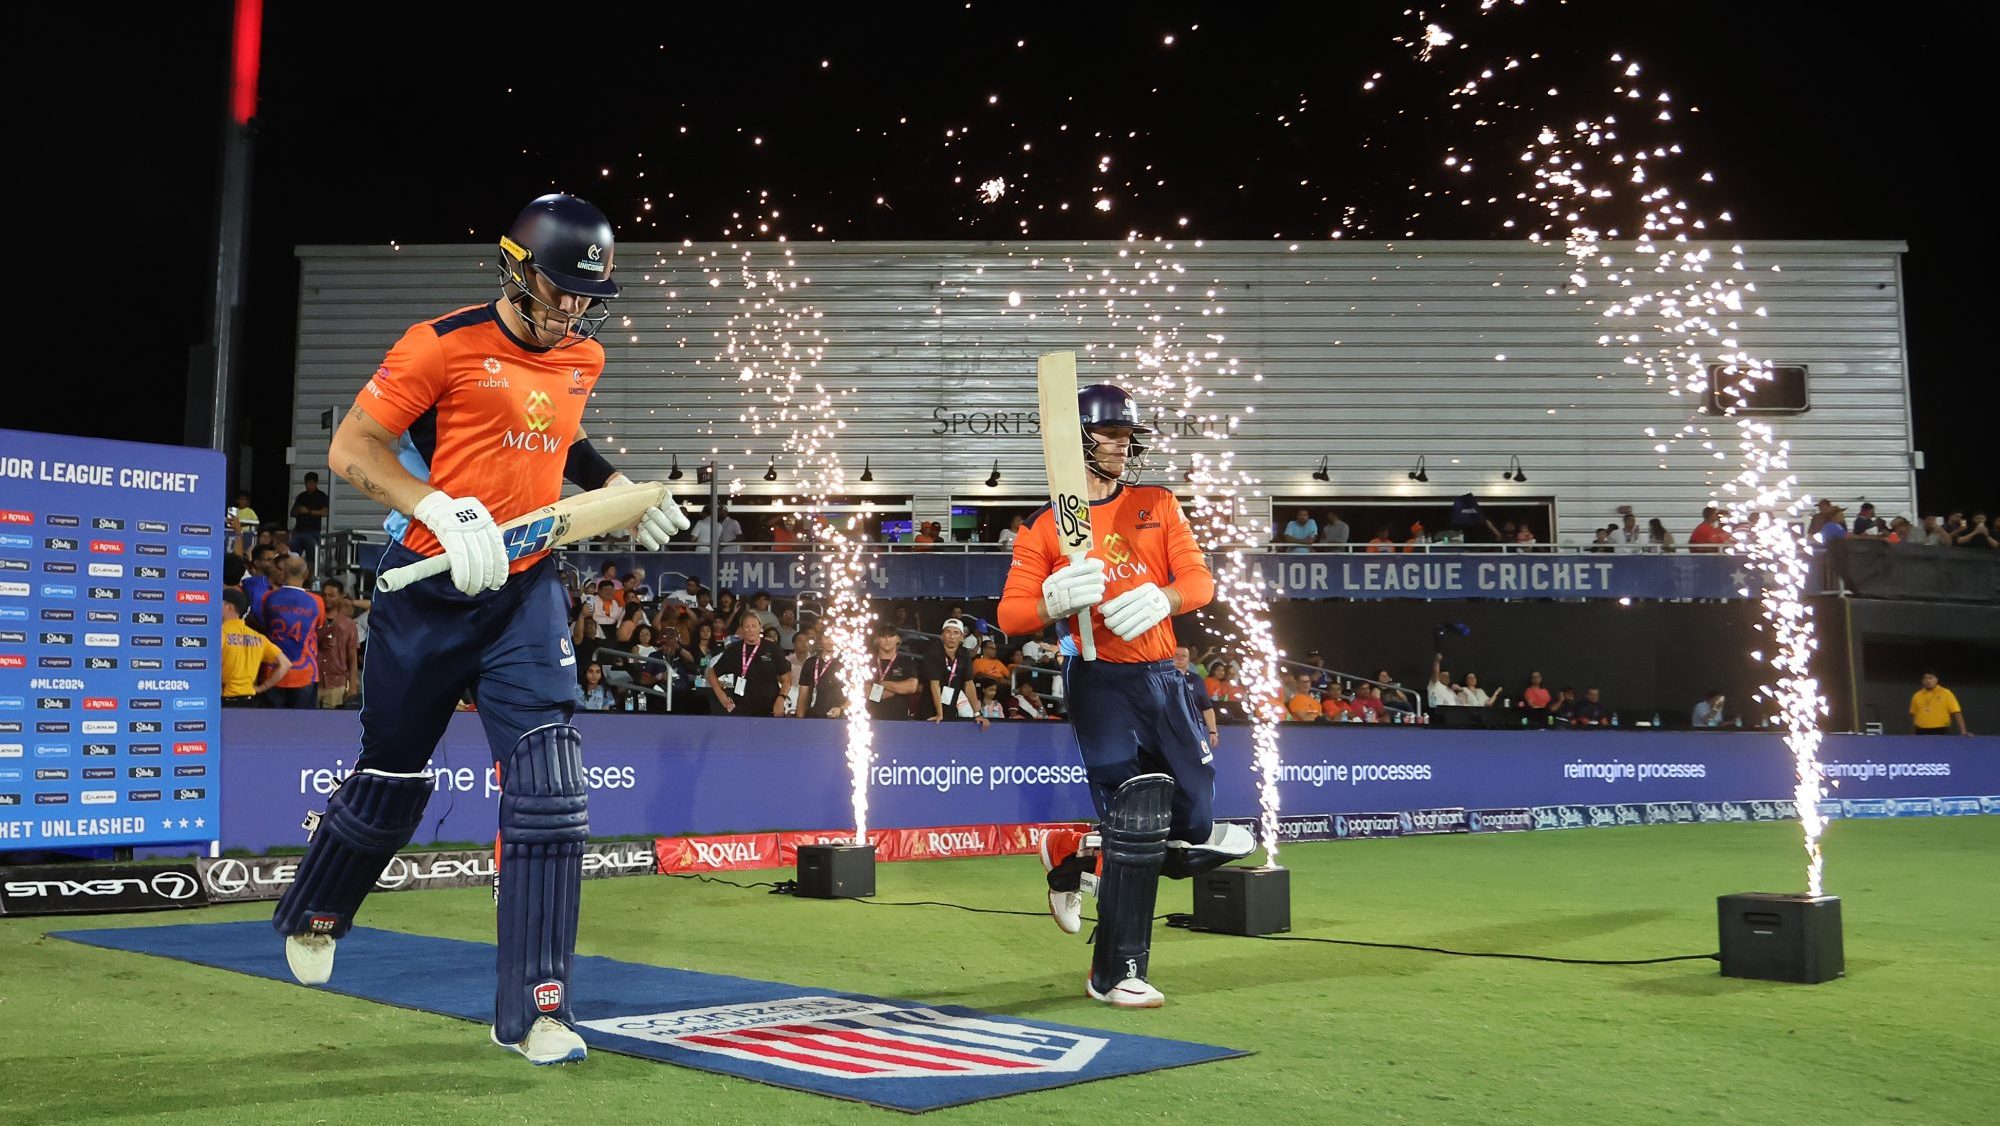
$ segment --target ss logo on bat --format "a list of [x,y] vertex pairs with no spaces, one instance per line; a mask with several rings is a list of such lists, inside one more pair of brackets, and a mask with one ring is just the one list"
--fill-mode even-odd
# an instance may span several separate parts
[[554,545],[566,531],[570,522],[566,515],[552,514],[538,519],[529,524],[507,530],[502,538],[509,560],[518,559],[547,549]]

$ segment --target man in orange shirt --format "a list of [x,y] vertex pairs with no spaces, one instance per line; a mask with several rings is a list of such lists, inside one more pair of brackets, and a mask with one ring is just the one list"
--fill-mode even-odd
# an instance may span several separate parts
[[[569,987],[588,817],[580,736],[571,723],[576,680],[565,593],[546,542],[503,538],[498,526],[559,499],[565,478],[586,490],[625,480],[589,443],[580,422],[605,360],[595,336],[614,297],[612,226],[594,206],[568,195],[546,195],[531,202],[500,241],[501,298],[410,327],[367,382],[331,443],[328,465],[362,494],[405,515],[381,565],[384,570],[443,554],[450,571],[378,598],[373,603],[360,754],[311,834],[309,847],[273,916],[292,972],[303,984],[324,984],[332,974],[334,948],[389,859],[415,833],[433,785],[422,771],[464,693],[473,692],[500,779],[497,985],[492,1039],[542,1065],[582,1060],[587,1049],[575,1030]],[[639,545],[653,551],[687,523],[670,496],[634,526]]]
[[[1047,505],[1036,511],[1014,541],[1012,562],[997,615],[1005,633],[1035,636],[1055,622],[1061,633],[1069,714],[1100,823],[1099,833],[1051,832],[1042,844],[1051,914],[1067,934],[1080,930],[1082,878],[1093,857],[1098,865],[1099,931],[1085,990],[1090,997],[1120,1007],[1157,1008],[1165,998],[1147,979],[1153,909],[1160,874],[1184,878],[1253,852],[1255,843],[1246,829],[1214,823],[1212,751],[1174,665],[1173,615],[1195,611],[1213,598],[1214,579],[1171,490],[1133,483],[1145,448],[1137,439],[1153,431],[1140,423],[1136,403],[1119,387],[1097,383],[1078,392],[1092,521],[1098,545],[1082,563],[1070,563],[1061,549],[1055,515]],[[1079,658],[1068,621],[1079,613],[1090,614],[1097,660]]]
[[[1321,701],[1312,694],[1312,676],[1302,674],[1287,684],[1289,697],[1285,702],[1285,708],[1291,721],[1303,723],[1319,722],[1325,713]],[[1331,701],[1337,706],[1338,698],[1336,694]]]

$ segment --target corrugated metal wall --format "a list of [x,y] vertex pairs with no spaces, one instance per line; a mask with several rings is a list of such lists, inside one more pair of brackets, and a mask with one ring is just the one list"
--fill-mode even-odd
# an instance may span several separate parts
[[[792,315],[793,328],[758,338],[825,348],[811,379],[846,389],[839,449],[852,475],[870,457],[878,495],[913,494],[920,517],[942,516],[951,497],[1031,496],[1040,486],[1039,440],[1012,418],[1034,410],[1034,356],[1054,348],[1078,348],[1082,379],[1132,379],[1131,345],[1178,323],[1182,342],[1237,361],[1235,375],[1209,370],[1210,408],[1242,415],[1234,459],[1276,497],[1552,497],[1563,540],[1584,540],[1626,502],[1686,537],[1713,485],[1734,475],[1734,427],[1646,382],[1597,340],[1606,328],[1580,298],[1556,296],[1569,272],[1560,250],[1521,243],[1288,244],[955,243],[620,246],[618,276],[627,288],[604,335],[609,363],[585,425],[636,479],[662,473],[677,453],[692,494],[695,462],[716,447],[748,495],[784,492],[799,470],[784,463],[779,435],[753,435],[740,418],[747,404],[735,362],[717,362],[733,316],[771,299]],[[1776,419],[1806,491],[1848,503],[1866,496],[1886,515],[1914,509],[1898,243],[1746,243],[1768,318],[1743,317],[1741,342],[1758,356],[1810,366],[1810,412]],[[325,463],[321,411],[347,405],[404,327],[496,293],[492,253],[482,246],[302,247],[293,481]],[[1661,465],[1643,428],[1670,434],[1689,421],[1710,423],[1725,461],[1687,442]],[[336,495],[335,526],[374,526],[380,514]],[[1511,455],[1529,472],[1524,485],[1501,481]],[[1419,454],[1428,457],[1428,486],[1406,478]],[[781,454],[779,483],[760,479],[771,455]],[[1310,478],[1325,455],[1332,482]],[[996,459],[1003,485],[984,487]]]

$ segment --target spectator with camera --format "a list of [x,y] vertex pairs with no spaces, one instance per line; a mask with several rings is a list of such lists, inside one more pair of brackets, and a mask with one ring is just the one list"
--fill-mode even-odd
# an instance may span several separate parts
[[1711,690],[1692,709],[1690,721],[1691,726],[1697,730],[1720,728],[1724,723],[1724,705],[1727,699],[1722,692]]
[[1991,549],[2000,548],[2000,539],[1996,539],[1989,524],[1987,514],[1977,513],[1961,533],[1954,537],[1954,543],[1958,546]]

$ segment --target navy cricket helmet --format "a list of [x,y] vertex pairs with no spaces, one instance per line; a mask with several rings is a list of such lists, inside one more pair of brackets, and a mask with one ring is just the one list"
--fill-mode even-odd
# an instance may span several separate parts
[[1150,446],[1138,440],[1140,436],[1155,433],[1154,429],[1141,422],[1137,403],[1125,390],[1113,384],[1099,383],[1080,388],[1078,394],[1080,420],[1084,431],[1084,448],[1086,464],[1093,473],[1106,478],[1114,476],[1097,467],[1096,442],[1089,433],[1092,426],[1116,426],[1128,428],[1132,435],[1127,444],[1126,471],[1117,478],[1127,483],[1133,483],[1139,470],[1143,468],[1143,457]]
[[[579,198],[562,194],[549,194],[535,199],[523,210],[500,241],[503,296],[519,305],[533,305],[566,321],[565,339],[572,343],[594,336],[610,312],[604,303],[618,296],[620,287],[612,280],[615,236],[608,218],[595,206]],[[590,298],[586,313],[567,314],[536,296],[529,273],[539,274],[563,294]]]
[[611,278],[613,267],[614,233],[608,218],[588,201],[562,194],[548,194],[535,199],[519,214],[500,244],[513,266],[514,282],[525,285],[525,279],[517,275],[519,266],[530,265],[564,293],[608,300],[617,297],[620,289]]

